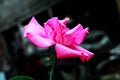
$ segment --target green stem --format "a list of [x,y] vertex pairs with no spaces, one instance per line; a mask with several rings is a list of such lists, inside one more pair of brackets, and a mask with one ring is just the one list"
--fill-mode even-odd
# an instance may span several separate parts
[[50,76],[49,80],[52,80],[53,79],[53,75],[55,64],[56,54],[55,56],[54,49],[52,47],[51,50],[52,50],[50,54],[51,54],[50,58],[51,62],[51,65]]

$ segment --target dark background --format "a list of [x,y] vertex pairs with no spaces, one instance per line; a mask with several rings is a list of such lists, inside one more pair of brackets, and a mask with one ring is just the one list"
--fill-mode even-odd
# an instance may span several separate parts
[[[23,37],[23,33],[21,29],[22,29],[24,25],[28,24],[33,15],[35,17],[41,25],[49,19],[49,18],[57,16],[59,19],[63,19],[66,17],[70,17],[70,18],[72,22],[68,24],[69,28],[73,28],[75,26],[79,23],[83,25],[83,27],[88,27],[90,28],[89,32],[91,33],[88,34],[95,34],[91,31],[96,31],[98,34],[97,30],[103,32],[102,36],[96,36],[92,35],[90,40],[88,36],[83,43],[91,46],[91,47],[87,49],[95,53],[95,55],[90,61],[82,63],[80,59],[62,59],[57,61],[56,63],[54,76],[54,80],[105,80],[100,78],[107,74],[111,74],[120,73],[119,69],[120,67],[118,63],[119,63],[118,53],[116,58],[116,51],[115,53],[111,55],[110,50],[111,50],[118,45],[119,45],[120,41],[119,34],[120,34],[119,27],[120,26],[119,19],[119,11],[118,7],[119,1],[115,0],[33,0],[23,0],[25,1],[19,0],[1,0],[0,3],[0,19],[1,51],[2,56],[1,65],[1,71],[3,71],[4,72],[7,79],[17,75],[27,75],[32,77],[36,80],[47,80],[49,79],[49,75],[48,73],[50,69],[50,66],[46,66],[42,64],[39,60],[43,58],[48,56],[47,52],[48,54],[49,49],[45,50],[38,50],[37,47],[32,44],[28,41],[26,41]],[[99,46],[99,41],[105,36],[107,36],[109,40],[98,48],[96,47]],[[32,48],[30,48],[34,51],[30,53],[27,52],[27,48],[32,46]],[[113,60],[109,60],[110,56],[115,57]],[[92,45],[96,45],[93,49]],[[98,67],[101,67],[101,68],[98,69]],[[87,48],[86,46],[83,47]],[[120,53],[120,51],[117,52]],[[102,67],[100,65],[101,63]]]

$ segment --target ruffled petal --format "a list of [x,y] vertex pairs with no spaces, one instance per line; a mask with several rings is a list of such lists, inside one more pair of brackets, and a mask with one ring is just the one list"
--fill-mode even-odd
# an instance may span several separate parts
[[29,23],[29,24],[24,27],[24,37],[25,37],[31,41],[32,43],[41,48],[45,48],[49,46],[52,46],[54,43],[55,42],[51,39],[49,39],[43,27],[36,21],[34,17],[33,17]]
[[75,44],[79,44],[83,42],[81,41],[83,41],[85,37],[88,32],[88,27],[84,29],[83,29],[82,25],[79,24],[74,28],[65,33],[63,40],[63,44],[68,45]]
[[59,20],[58,17],[54,17],[50,19],[45,23],[44,24],[45,27],[47,25],[52,28],[52,30],[56,32],[57,33],[61,33],[62,35],[62,32],[68,30],[68,29],[65,24],[69,21],[69,18],[65,18],[64,20]]
[[45,25],[44,28],[48,37],[53,40],[55,39],[55,33],[52,29],[52,28],[47,25]]
[[69,18],[66,17],[65,19],[61,20],[59,20],[59,26],[61,30],[62,34],[63,34],[69,30],[70,29],[66,27],[67,22],[68,24]]
[[68,27],[67,29],[65,24],[68,20],[68,19],[67,17],[64,21],[60,22],[62,21],[58,20],[58,17],[54,17],[50,19],[45,23],[44,22],[45,30],[48,32],[45,32],[49,34],[47,35],[51,35],[50,36],[54,41],[58,43],[62,43],[63,37],[63,36],[65,33],[65,32],[69,30]]
[[61,20],[59,20],[60,22],[66,25],[68,23],[69,19],[67,16],[65,19]]
[[80,47],[75,45],[73,46],[74,45],[70,46],[65,46],[61,44],[56,44],[55,48],[56,52],[57,58],[80,58],[83,62],[90,59],[94,54]]
[[37,46],[41,48],[44,48],[54,45],[55,43],[53,40],[46,38],[41,37],[41,36],[29,33],[27,33],[26,37],[28,38],[30,42],[31,42]]
[[24,37],[26,37],[27,33],[35,34],[41,36],[46,37],[47,36],[45,30],[44,32],[44,28],[38,23],[34,17],[32,17],[31,22],[30,20],[29,24],[24,27]]
[[33,16],[30,22],[29,21],[29,25],[30,23],[34,23],[34,24],[42,29],[44,29],[37,21],[34,16]]
[[52,28],[52,30],[56,32],[57,33],[61,33],[61,29],[60,29],[58,17],[54,17],[50,19],[45,23],[44,24],[45,27],[47,25]]
[[74,49],[75,49],[83,53],[81,54],[83,55],[80,55],[81,60],[84,62],[86,59],[87,61],[94,56],[94,53],[91,52],[79,46],[76,46],[75,44]]
[[69,58],[78,57],[79,55],[79,51],[74,50],[68,47],[61,44],[56,44],[55,48],[56,52],[57,58]]

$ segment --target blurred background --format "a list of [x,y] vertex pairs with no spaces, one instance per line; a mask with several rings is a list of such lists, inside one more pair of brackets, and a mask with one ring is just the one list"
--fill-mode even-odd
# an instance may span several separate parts
[[49,76],[50,66],[48,65],[49,61],[48,54],[49,56],[49,48],[42,49],[35,46],[23,37],[23,26],[27,24],[28,24],[33,15],[34,16],[42,26],[44,22],[45,22],[50,18],[56,16],[60,18],[58,19],[63,19],[66,17],[70,17],[70,22],[66,25],[70,27],[68,28],[72,28],[75,26],[79,23],[83,25],[84,27],[88,27],[90,28],[89,33],[86,37],[84,41],[80,46],[81,46],[87,49],[95,54],[95,55],[92,59],[87,62],[81,62],[81,60],[76,58],[63,59],[57,60],[54,73],[54,80],[120,80],[120,35],[119,37],[120,32],[119,29],[120,25],[119,20],[120,22],[120,0],[0,0],[0,80],[7,80],[12,77],[14,76],[21,75],[25,75],[30,76],[36,80],[48,80]]

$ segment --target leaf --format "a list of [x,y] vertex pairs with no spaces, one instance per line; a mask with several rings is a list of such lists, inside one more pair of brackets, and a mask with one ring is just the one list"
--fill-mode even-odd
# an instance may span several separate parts
[[34,79],[28,76],[16,76],[9,79],[10,80],[34,80]]

